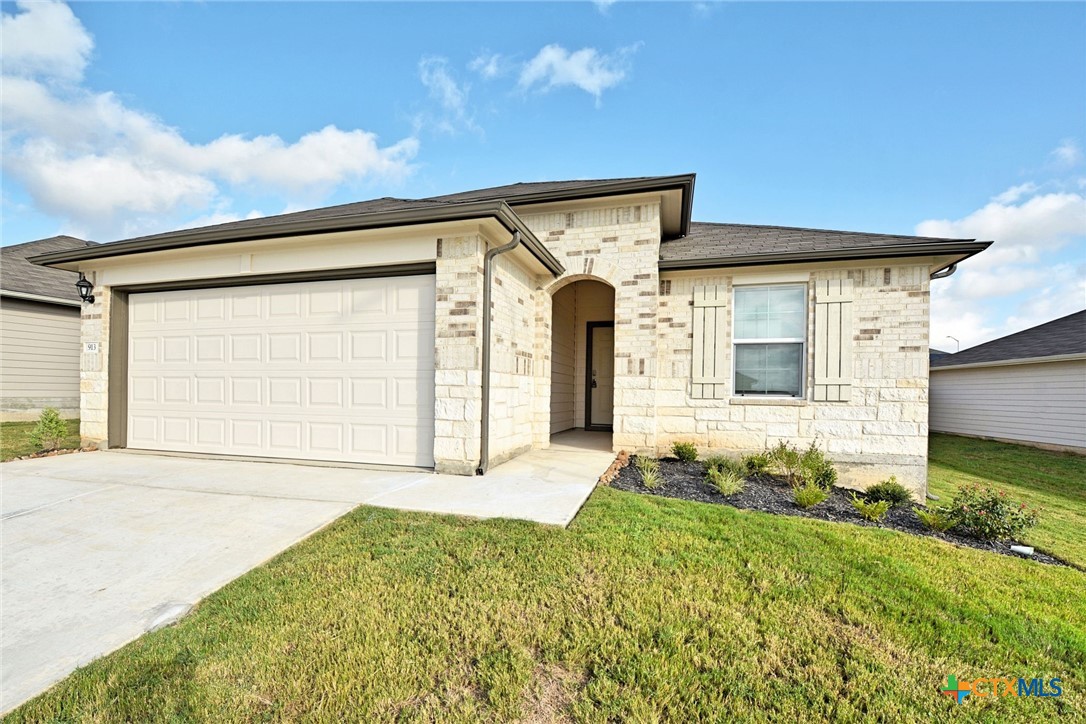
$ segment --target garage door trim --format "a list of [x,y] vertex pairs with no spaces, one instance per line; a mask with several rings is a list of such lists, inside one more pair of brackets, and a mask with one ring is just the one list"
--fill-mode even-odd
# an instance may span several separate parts
[[128,394],[128,296],[133,293],[192,290],[245,286],[257,286],[314,281],[331,281],[436,274],[436,261],[419,263],[306,271],[186,280],[119,286],[111,289],[109,336],[107,431],[107,446],[111,448],[127,448]]

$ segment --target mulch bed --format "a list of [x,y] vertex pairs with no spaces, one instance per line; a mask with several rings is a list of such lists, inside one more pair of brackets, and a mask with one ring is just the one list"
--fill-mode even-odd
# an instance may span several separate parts
[[[742,492],[724,497],[707,483],[703,462],[684,462],[671,458],[662,458],[659,462],[662,484],[653,491],[645,487],[633,462],[635,458],[630,456],[628,464],[618,469],[610,479],[600,481],[620,490],[706,503],[731,505],[735,508],[896,530],[912,534],[937,538],[955,544],[1011,556],[1022,557],[1010,549],[1011,541],[984,541],[952,532],[937,533],[924,526],[913,510],[916,504],[891,508],[878,524],[863,518],[851,503],[852,491],[834,487],[825,501],[807,509],[800,508],[794,501],[792,487],[785,481],[769,475],[747,477]],[[1053,565],[1069,565],[1059,559],[1036,550],[1030,560]]]

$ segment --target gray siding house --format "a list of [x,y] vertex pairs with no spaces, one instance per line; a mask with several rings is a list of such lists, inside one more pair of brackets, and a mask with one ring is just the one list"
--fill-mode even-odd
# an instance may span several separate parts
[[0,248],[0,406],[0,417],[5,420],[35,419],[43,408],[54,407],[64,416],[73,418],[79,416],[80,378],[80,300],[74,284],[78,277],[75,273],[33,265],[26,260],[29,256],[86,248],[94,243],[68,236],[55,237]]
[[930,428],[937,431],[1073,451],[1086,454],[1086,314],[1084,310],[1008,336],[933,360],[931,366]]

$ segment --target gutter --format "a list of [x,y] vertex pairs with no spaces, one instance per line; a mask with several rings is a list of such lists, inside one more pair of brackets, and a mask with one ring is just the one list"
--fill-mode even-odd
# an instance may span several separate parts
[[260,227],[233,228],[229,226],[205,228],[146,237],[29,257],[31,263],[42,266],[52,266],[167,250],[205,246],[224,243],[274,239],[295,236],[419,225],[425,224],[493,218],[511,233],[520,233],[525,247],[549,271],[556,276],[565,271],[564,267],[544,246],[504,200],[479,202],[455,203],[399,211],[352,214],[272,224]]
[[958,262],[956,262],[943,269],[937,271],[930,274],[930,279],[934,280],[946,278],[952,276],[957,270]]
[[78,308],[82,306],[81,302],[42,295],[5,290],[0,290],[0,296],[5,297],[45,303],[65,306],[69,306]]
[[516,230],[511,241],[505,245],[488,250],[484,256],[483,322],[481,342],[482,346],[481,383],[480,458],[476,474],[485,475],[489,465],[489,414],[490,410],[491,326],[491,306],[493,275],[493,260],[498,256],[512,251],[522,243],[522,234]]
[[878,247],[864,247],[806,252],[787,252],[721,257],[711,257],[691,259],[668,259],[659,261],[659,270],[688,270],[719,267],[751,266],[819,261],[844,261],[869,259],[926,256],[948,254],[965,254],[955,264],[988,248],[993,243],[989,241],[970,241],[920,245],[908,244]]
[[940,365],[930,367],[930,372],[935,372],[943,370],[951,370],[1007,366],[1013,366],[1054,362],[1086,360],[1086,352],[1063,354],[1024,358],[1006,359],[980,362]]

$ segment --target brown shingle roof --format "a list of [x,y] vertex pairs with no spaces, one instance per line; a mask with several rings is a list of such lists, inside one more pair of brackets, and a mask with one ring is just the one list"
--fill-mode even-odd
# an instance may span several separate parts
[[53,252],[95,246],[95,242],[87,241],[69,236],[62,235],[0,248],[0,287],[3,291],[28,294],[76,302],[80,300],[74,284],[78,277],[76,273],[38,266],[27,261],[28,257]]
[[973,246],[980,252],[989,242],[977,242],[972,239],[951,239],[760,225],[692,222],[689,234],[682,238],[664,242],[660,248],[661,268],[680,268],[688,263],[701,265],[718,260],[724,265],[728,263],[748,263],[771,258],[785,259],[795,256],[798,260],[824,258],[848,258],[853,251],[857,257],[878,256],[880,252],[896,254],[906,251],[912,256],[935,251],[948,245]]
[[932,368],[944,367],[1076,354],[1086,354],[1086,309],[1049,322],[955,353],[936,358],[931,363]]

